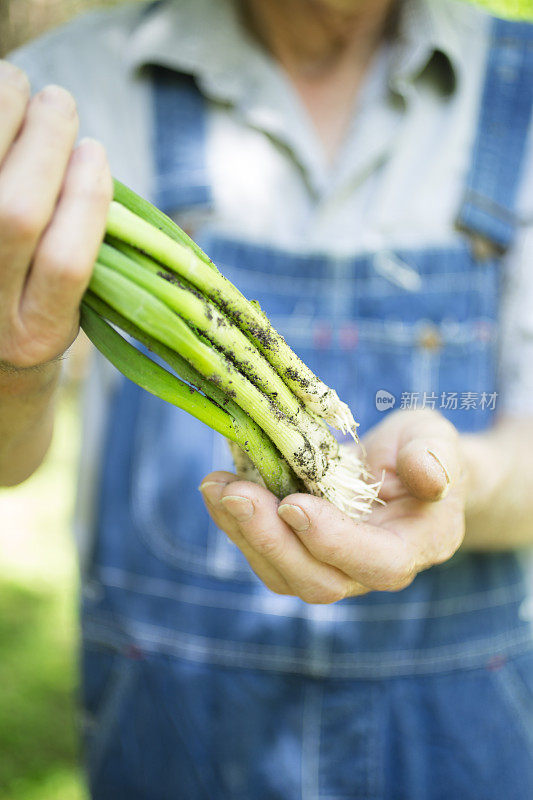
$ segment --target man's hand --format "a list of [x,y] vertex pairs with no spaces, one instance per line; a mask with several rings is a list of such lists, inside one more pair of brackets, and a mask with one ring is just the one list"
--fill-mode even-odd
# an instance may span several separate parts
[[353,522],[325,500],[305,494],[294,494],[281,501],[265,489],[225,472],[215,472],[206,477],[200,488],[208,509],[214,520],[241,549],[254,571],[273,592],[297,596],[309,603],[328,603],[374,590],[396,591],[409,585],[419,571],[450,559],[464,538],[465,494],[464,465],[457,430],[435,411],[396,411],[373,430],[364,442],[371,471],[376,477],[385,476],[380,496],[387,504],[377,507],[366,522]]
[[21,369],[42,365],[64,352],[77,335],[79,303],[90,278],[92,267],[105,230],[105,223],[112,192],[111,179],[104,150],[97,142],[87,141],[74,148],[78,127],[76,106],[71,94],[57,86],[48,86],[30,100],[30,88],[25,74],[6,62],[0,61],[0,360],[6,368]]
[[30,85],[23,72],[4,61],[0,61],[0,485],[11,485],[22,481],[36,469],[46,452],[52,431],[54,390],[59,376],[58,357],[70,346],[78,331],[80,301],[89,282],[94,261],[104,234],[107,213],[112,194],[112,182],[103,146],[94,141],[86,141],[75,147],[78,130],[78,118],[74,98],[59,86],[48,86],[30,99]]

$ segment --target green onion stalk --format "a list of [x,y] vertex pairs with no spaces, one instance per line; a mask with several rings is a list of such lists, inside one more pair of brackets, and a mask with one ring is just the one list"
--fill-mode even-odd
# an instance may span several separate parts
[[239,475],[260,481],[280,498],[297,491],[306,491],[329,500],[354,519],[365,518],[378,494],[380,484],[372,481],[357,447],[338,444],[328,425],[350,434],[357,441],[356,424],[349,408],[298,357],[272,326],[257,303],[247,299],[224,277],[197,244],[168,217],[116,180],[114,196],[108,215],[106,236],[98,254],[91,280],[81,306],[81,327],[99,350],[121,372],[144,389],[198,418],[228,439]]

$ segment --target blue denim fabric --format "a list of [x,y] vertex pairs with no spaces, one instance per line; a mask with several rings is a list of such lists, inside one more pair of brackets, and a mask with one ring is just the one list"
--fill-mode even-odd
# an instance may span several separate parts
[[530,24],[511,24],[498,22],[494,25],[491,57],[483,93],[477,138],[474,148],[474,157],[467,183],[464,201],[458,221],[460,226],[486,236],[503,250],[507,249],[512,241],[519,223],[514,208],[518,183],[517,178],[523,153],[523,134],[530,123],[533,100],[533,62]]
[[[93,796],[98,800],[356,800],[493,800],[533,797],[533,635],[522,611],[527,591],[516,556],[459,554],[446,564],[421,573],[410,587],[397,594],[377,593],[327,606],[308,606],[295,598],[272,595],[251,572],[241,554],[210,522],[196,488],[209,469],[232,467],[225,443],[207,428],[124,380],[114,397],[100,487],[96,544],[83,595],[83,689],[87,720],[87,758]],[[450,248],[375,253],[353,259],[297,256],[216,236],[206,228],[200,241],[218,265],[249,296],[256,297],[303,359],[355,409],[364,430],[384,417],[375,402],[376,391],[385,390],[399,398],[402,392],[496,392],[498,261],[475,262],[463,233]],[[169,209],[210,201],[204,150],[197,133],[205,131],[204,106],[193,82],[156,71],[154,80],[157,186],[155,200]],[[526,29],[496,24],[469,184],[501,208],[512,206],[528,124],[521,107],[522,86],[509,91],[508,73],[502,68],[501,32]],[[485,130],[487,105],[503,103],[502,95],[514,98],[502,120],[498,155],[505,163],[505,180],[491,185],[493,129]],[[490,424],[492,412],[457,408],[443,411],[462,430],[481,430]],[[500,221],[484,214],[482,226],[463,212],[462,224],[503,246]],[[416,288],[398,285],[382,267],[398,263],[417,276]],[[513,80],[520,81],[528,70],[518,70]]]

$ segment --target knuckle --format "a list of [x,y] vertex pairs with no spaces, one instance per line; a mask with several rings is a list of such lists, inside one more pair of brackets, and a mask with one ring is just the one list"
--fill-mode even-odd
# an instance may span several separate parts
[[454,538],[443,547],[438,559],[436,563],[443,563],[449,560],[455,553],[459,546],[459,542],[458,543]]
[[450,560],[460,547],[463,541],[465,533],[465,517],[464,508],[461,503],[456,509],[452,510],[448,523],[445,529],[445,534],[439,540],[437,555],[432,559],[432,564],[440,564]]
[[439,565],[444,563],[448,561],[453,555],[455,551],[455,547],[453,550],[451,547],[447,547],[441,549],[437,555],[432,559],[430,563],[424,564],[424,568],[428,568],[434,565]]
[[108,205],[113,197],[113,181],[105,148],[99,141],[92,139],[84,139],[73,152],[67,170],[66,191],[86,204],[97,205]]
[[330,539],[327,535],[322,534],[318,537],[317,546],[320,552],[320,556],[322,560],[329,564],[334,563],[339,560],[339,548],[337,544]]
[[362,596],[369,593],[371,589],[357,582],[352,582],[349,587],[348,591],[346,593],[345,597],[353,597]]
[[23,119],[24,109],[29,97],[29,89],[26,93],[20,88],[11,84],[11,85],[0,84],[0,107],[7,120],[9,117],[22,120]]
[[0,60],[2,68],[3,79],[0,82],[0,88],[5,89],[9,88],[12,91],[17,92],[27,97],[30,93],[30,83],[28,77],[25,72],[13,63],[2,60]]
[[330,589],[328,595],[326,602],[330,604],[338,602],[344,599],[348,596],[348,589],[340,587],[336,589]]
[[452,558],[459,548],[463,539],[464,531],[459,531],[461,532],[449,537],[448,541],[442,544],[439,552],[433,563],[440,564],[445,562]]
[[65,250],[60,250],[54,249],[50,246],[45,246],[39,251],[34,261],[35,266],[42,274],[60,281],[68,285],[77,285],[89,280],[91,271],[91,266],[84,261],[81,261],[78,254],[75,256]]
[[347,596],[345,590],[337,586],[332,586],[321,583],[310,583],[301,588],[299,595],[302,600],[308,604],[313,605],[323,605],[335,603]]
[[408,586],[414,579],[416,571],[410,559],[404,556],[398,558],[394,561],[382,566],[374,581],[374,588],[381,591],[398,591]]
[[0,227],[6,236],[17,241],[33,241],[40,234],[46,223],[41,212],[36,203],[27,197],[25,198],[17,199],[10,202],[6,199],[0,197]]
[[299,590],[298,595],[302,601],[306,603],[311,605],[324,603],[324,598],[323,592],[321,588],[305,586]]
[[265,581],[265,584],[270,591],[275,594],[281,596],[294,596],[294,592],[292,592],[286,584],[274,582],[273,580],[268,580],[270,581]]
[[106,206],[111,202],[113,190],[111,180],[107,178],[107,173],[100,176],[96,176],[92,179],[85,181],[75,190],[75,194],[86,204],[94,206]]
[[321,525],[320,520],[315,517],[313,523],[305,533],[305,537],[306,543],[311,550],[319,554],[321,560],[330,563],[339,557],[339,546],[331,532],[326,525]]
[[413,581],[416,576],[416,573],[413,569],[412,571],[399,577],[397,581],[390,586],[389,591],[400,591],[408,587]]
[[280,560],[283,556],[283,546],[279,539],[271,532],[267,530],[261,530],[249,536],[250,543],[256,551],[258,553],[269,560]]

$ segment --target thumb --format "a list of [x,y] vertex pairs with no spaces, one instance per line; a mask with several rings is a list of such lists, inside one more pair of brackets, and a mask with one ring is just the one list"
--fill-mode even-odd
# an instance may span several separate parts
[[396,465],[398,478],[413,496],[420,500],[433,502],[444,498],[455,480],[459,473],[459,459],[457,450],[456,437],[443,432],[443,435],[425,436],[418,430],[415,436],[406,440],[399,448]]

